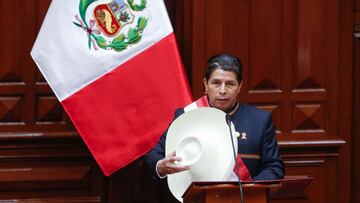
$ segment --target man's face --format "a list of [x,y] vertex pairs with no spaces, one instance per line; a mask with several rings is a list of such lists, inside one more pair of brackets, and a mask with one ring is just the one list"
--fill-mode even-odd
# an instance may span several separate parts
[[217,69],[213,72],[212,72],[208,81],[204,78],[205,89],[209,97],[209,102],[214,107],[223,111],[230,109],[236,102],[238,98],[240,91],[242,83],[239,84],[235,73],[231,71],[225,71],[221,69]]
[[216,69],[210,76],[208,82],[204,77],[204,84],[206,91],[208,95],[210,104],[214,107],[219,109],[225,111],[229,109],[236,103],[238,95],[240,91],[242,83],[239,84],[235,73],[231,71],[225,71],[221,69]]

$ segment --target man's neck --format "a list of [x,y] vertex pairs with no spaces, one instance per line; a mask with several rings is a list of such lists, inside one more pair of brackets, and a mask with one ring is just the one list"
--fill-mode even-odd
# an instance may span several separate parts
[[[231,107],[223,112],[227,113],[225,114],[231,115],[236,111],[239,106],[239,102],[237,100],[236,103]],[[212,105],[207,95],[207,99],[210,107],[214,107],[215,109],[214,105]]]
[[239,106],[239,102],[237,101],[231,108],[225,111],[226,114],[230,115],[234,114],[236,110],[237,110]]

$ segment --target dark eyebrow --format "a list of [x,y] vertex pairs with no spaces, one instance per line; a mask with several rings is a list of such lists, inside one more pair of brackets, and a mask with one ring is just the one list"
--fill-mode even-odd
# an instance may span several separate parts
[[[223,81],[221,79],[215,78],[213,78],[209,80],[213,81]],[[232,82],[237,83],[237,80],[226,80],[223,82]]]

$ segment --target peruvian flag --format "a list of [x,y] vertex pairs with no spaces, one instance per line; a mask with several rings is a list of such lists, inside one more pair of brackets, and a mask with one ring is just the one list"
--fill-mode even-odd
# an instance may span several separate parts
[[50,6],[32,50],[31,55],[50,86],[68,114],[83,139],[103,171],[108,176],[144,154],[153,147],[172,118],[175,109],[191,102],[191,94],[181,60],[178,52],[175,37],[163,1],[158,0],[53,0]]

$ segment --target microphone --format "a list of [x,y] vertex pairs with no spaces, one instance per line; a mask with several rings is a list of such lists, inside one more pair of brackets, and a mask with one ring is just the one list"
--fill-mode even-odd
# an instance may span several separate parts
[[236,156],[237,152],[235,151],[235,147],[233,137],[231,126],[231,122],[230,115],[226,114],[225,119],[227,124],[229,128],[230,133],[230,137],[232,145],[233,152],[234,158],[235,163],[236,175],[238,178],[240,194],[240,203],[243,203],[243,190],[241,181],[240,177],[239,166],[237,162]]

